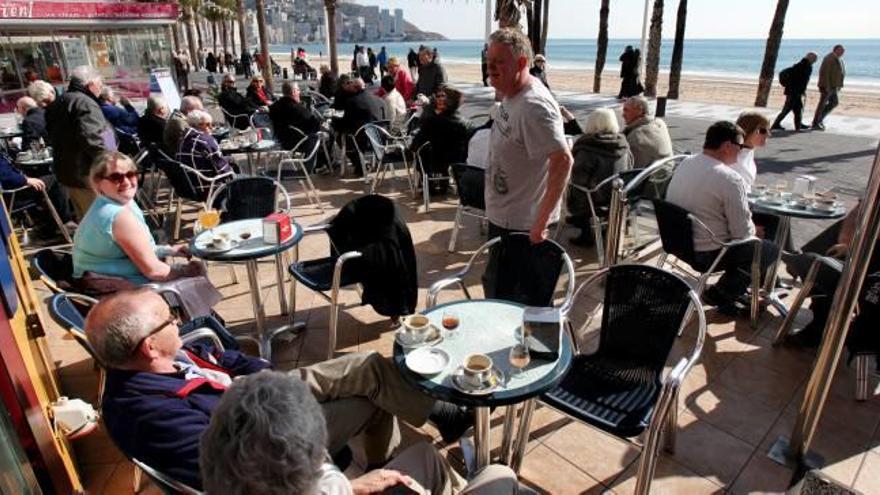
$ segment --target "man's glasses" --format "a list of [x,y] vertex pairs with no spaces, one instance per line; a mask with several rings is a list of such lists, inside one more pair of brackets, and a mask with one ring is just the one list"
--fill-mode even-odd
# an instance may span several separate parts
[[161,331],[169,325],[173,324],[178,327],[180,323],[179,317],[173,313],[164,321],[159,325],[150,331],[148,334],[141,338],[133,348],[131,352],[132,355],[136,353],[143,343],[149,338]]
[[135,181],[138,177],[138,171],[130,171],[122,174],[118,172],[110,174],[104,175],[102,178],[111,182],[118,185],[122,183],[126,178],[130,181]]

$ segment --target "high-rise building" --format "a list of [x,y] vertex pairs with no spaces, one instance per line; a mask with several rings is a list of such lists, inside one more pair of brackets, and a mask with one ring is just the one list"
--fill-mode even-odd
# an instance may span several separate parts
[[398,8],[394,12],[394,26],[393,31],[395,35],[403,35],[405,31],[405,26],[403,10]]
[[384,38],[388,36],[393,33],[394,29],[394,22],[391,16],[389,9],[382,9],[380,15],[380,36]]

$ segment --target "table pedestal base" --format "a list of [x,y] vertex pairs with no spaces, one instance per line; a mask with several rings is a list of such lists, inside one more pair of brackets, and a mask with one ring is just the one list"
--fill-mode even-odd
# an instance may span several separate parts
[[[305,323],[292,321],[288,324],[270,330],[266,330],[265,313],[259,280],[258,263],[256,259],[246,261],[246,265],[252,302],[255,314],[256,335],[243,337],[258,343],[260,357],[271,361],[271,340],[282,333],[289,332],[298,337],[305,327]],[[284,287],[284,256],[280,253],[275,255],[275,263],[279,302],[282,314],[287,314],[289,310]],[[290,313],[294,312],[292,307]]]
[[[532,398],[525,401],[522,405],[514,404],[507,406],[505,414],[502,437],[502,444],[499,462],[508,465],[516,474],[520,470],[528,441],[531,420],[536,404],[536,399]],[[489,465],[491,461],[490,454],[491,441],[490,436],[490,409],[485,407],[476,407],[474,411],[474,426],[475,472]],[[517,425],[517,409],[519,409],[519,422]]]

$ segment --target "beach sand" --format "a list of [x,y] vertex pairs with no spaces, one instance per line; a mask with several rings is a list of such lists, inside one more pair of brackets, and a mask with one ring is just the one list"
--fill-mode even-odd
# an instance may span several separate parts
[[[757,75],[753,81],[741,79],[686,74],[682,75],[680,87],[680,101],[723,104],[747,108],[753,108],[757,87]],[[840,95],[840,104],[831,115],[841,115],[880,118],[880,91],[872,88],[845,86]],[[592,92],[593,78],[593,70],[572,70],[554,69],[551,64],[548,68],[548,81],[552,89],[585,93]],[[474,64],[444,64],[451,82],[472,83],[481,83],[480,65]],[[602,78],[602,94],[616,96],[621,85],[617,72],[605,71]],[[767,109],[780,110],[784,102],[783,88],[774,80]],[[809,125],[813,112],[818,101],[818,90],[813,87],[808,89],[804,115],[805,122]],[[660,72],[657,95],[665,95],[668,85],[668,72]],[[273,54],[276,61],[284,67],[289,67],[289,55]],[[327,58],[312,57],[310,62],[316,67],[321,63],[326,63]],[[345,68],[350,64],[350,60],[340,58],[339,68]],[[783,125],[792,128],[792,116],[788,115]]]

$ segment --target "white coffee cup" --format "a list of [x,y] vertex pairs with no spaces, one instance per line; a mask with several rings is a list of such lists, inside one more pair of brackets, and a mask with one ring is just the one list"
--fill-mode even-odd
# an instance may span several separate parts
[[467,355],[464,359],[462,365],[463,371],[463,379],[470,387],[478,388],[486,386],[490,379],[493,362],[490,356],[480,353],[475,353]]
[[218,249],[229,249],[231,246],[231,240],[228,234],[224,233],[216,235],[213,239],[213,246]]

